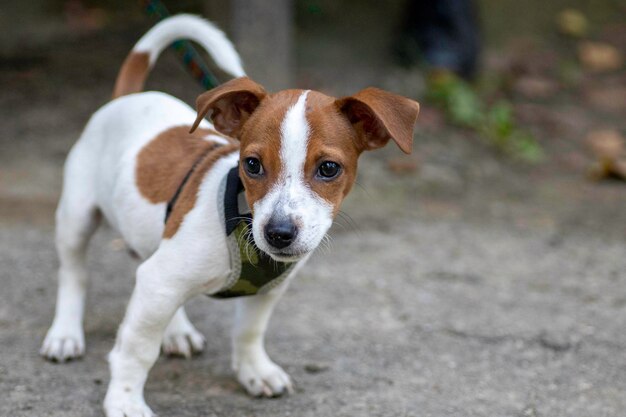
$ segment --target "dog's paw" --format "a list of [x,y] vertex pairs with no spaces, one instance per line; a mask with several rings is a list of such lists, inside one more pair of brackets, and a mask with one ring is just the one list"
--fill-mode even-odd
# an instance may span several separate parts
[[129,394],[115,394],[107,393],[104,404],[104,409],[106,417],[156,417],[152,410],[150,409],[142,398],[137,398]]
[[163,338],[162,349],[165,354],[171,356],[181,356],[185,358],[189,358],[194,354],[198,354],[203,351],[206,343],[204,336],[192,327],[183,331],[166,331]]
[[84,354],[85,348],[84,334],[81,328],[70,330],[67,327],[62,329],[53,325],[48,332],[40,349],[40,353],[44,358],[61,363],[73,359],[81,357]]
[[293,383],[290,377],[281,367],[268,359],[252,361],[250,360],[241,360],[234,364],[238,380],[250,395],[257,397],[274,397],[293,392]]

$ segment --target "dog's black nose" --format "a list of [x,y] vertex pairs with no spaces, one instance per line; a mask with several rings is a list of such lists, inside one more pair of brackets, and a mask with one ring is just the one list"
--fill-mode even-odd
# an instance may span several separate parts
[[270,245],[278,249],[283,249],[290,245],[296,237],[297,231],[296,225],[289,219],[279,220],[276,221],[271,219],[265,227],[264,232],[266,239]]

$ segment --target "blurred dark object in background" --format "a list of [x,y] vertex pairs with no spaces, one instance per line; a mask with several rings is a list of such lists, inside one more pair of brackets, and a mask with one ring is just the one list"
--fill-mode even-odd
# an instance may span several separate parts
[[472,0],[443,0],[429,1],[413,0],[407,4],[406,19],[399,44],[398,56],[403,64],[411,65],[421,56],[429,66],[438,69],[447,69],[465,78],[475,77],[480,49],[480,38],[476,15],[476,8]]

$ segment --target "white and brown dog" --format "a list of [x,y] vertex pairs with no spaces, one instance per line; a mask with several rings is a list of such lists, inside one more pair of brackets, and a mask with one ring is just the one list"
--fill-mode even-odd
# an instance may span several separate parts
[[[238,380],[251,395],[275,396],[292,390],[291,378],[266,355],[263,339],[272,310],[293,275],[325,237],[336,213],[355,180],[358,158],[362,151],[380,148],[391,139],[405,152],[411,152],[413,128],[420,108],[417,102],[372,87],[340,100],[315,91],[287,90],[272,94],[245,76],[238,55],[224,34],[202,18],[182,14],[162,21],[140,39],[122,66],[112,100],[95,113],[69,155],[65,166],[63,191],[56,215],[56,244],[60,263],[58,296],[54,320],[40,352],[49,359],[63,361],[83,355],[85,342],[82,326],[87,276],[84,251],[102,216],[143,260],[137,271],[135,287],[110,357],[111,379],[104,404],[107,417],[153,416],[142,395],[147,376],[157,357],[162,343],[164,352],[188,356],[203,349],[205,340],[187,319],[182,305],[195,294],[238,296],[233,337],[232,364]],[[147,74],[161,52],[172,42],[185,37],[203,46],[221,68],[236,78],[198,97],[197,112],[172,96],[159,92],[140,92]],[[280,272],[260,283],[246,277],[265,256],[271,265],[287,265]],[[246,242],[244,250],[236,248],[243,238]],[[250,249],[258,256],[243,256]],[[213,124],[203,119],[209,113]],[[244,199],[236,194],[243,189]]]

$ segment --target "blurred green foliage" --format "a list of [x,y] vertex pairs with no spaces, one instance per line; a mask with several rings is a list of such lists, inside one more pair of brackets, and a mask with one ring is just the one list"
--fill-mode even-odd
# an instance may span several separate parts
[[428,85],[428,99],[443,109],[451,122],[459,126],[473,130],[488,144],[504,154],[523,161],[533,163],[541,161],[544,155],[543,150],[531,134],[517,127],[511,105],[506,100],[501,100],[491,105],[487,105],[472,86],[466,81],[447,71],[435,71],[429,76]]

